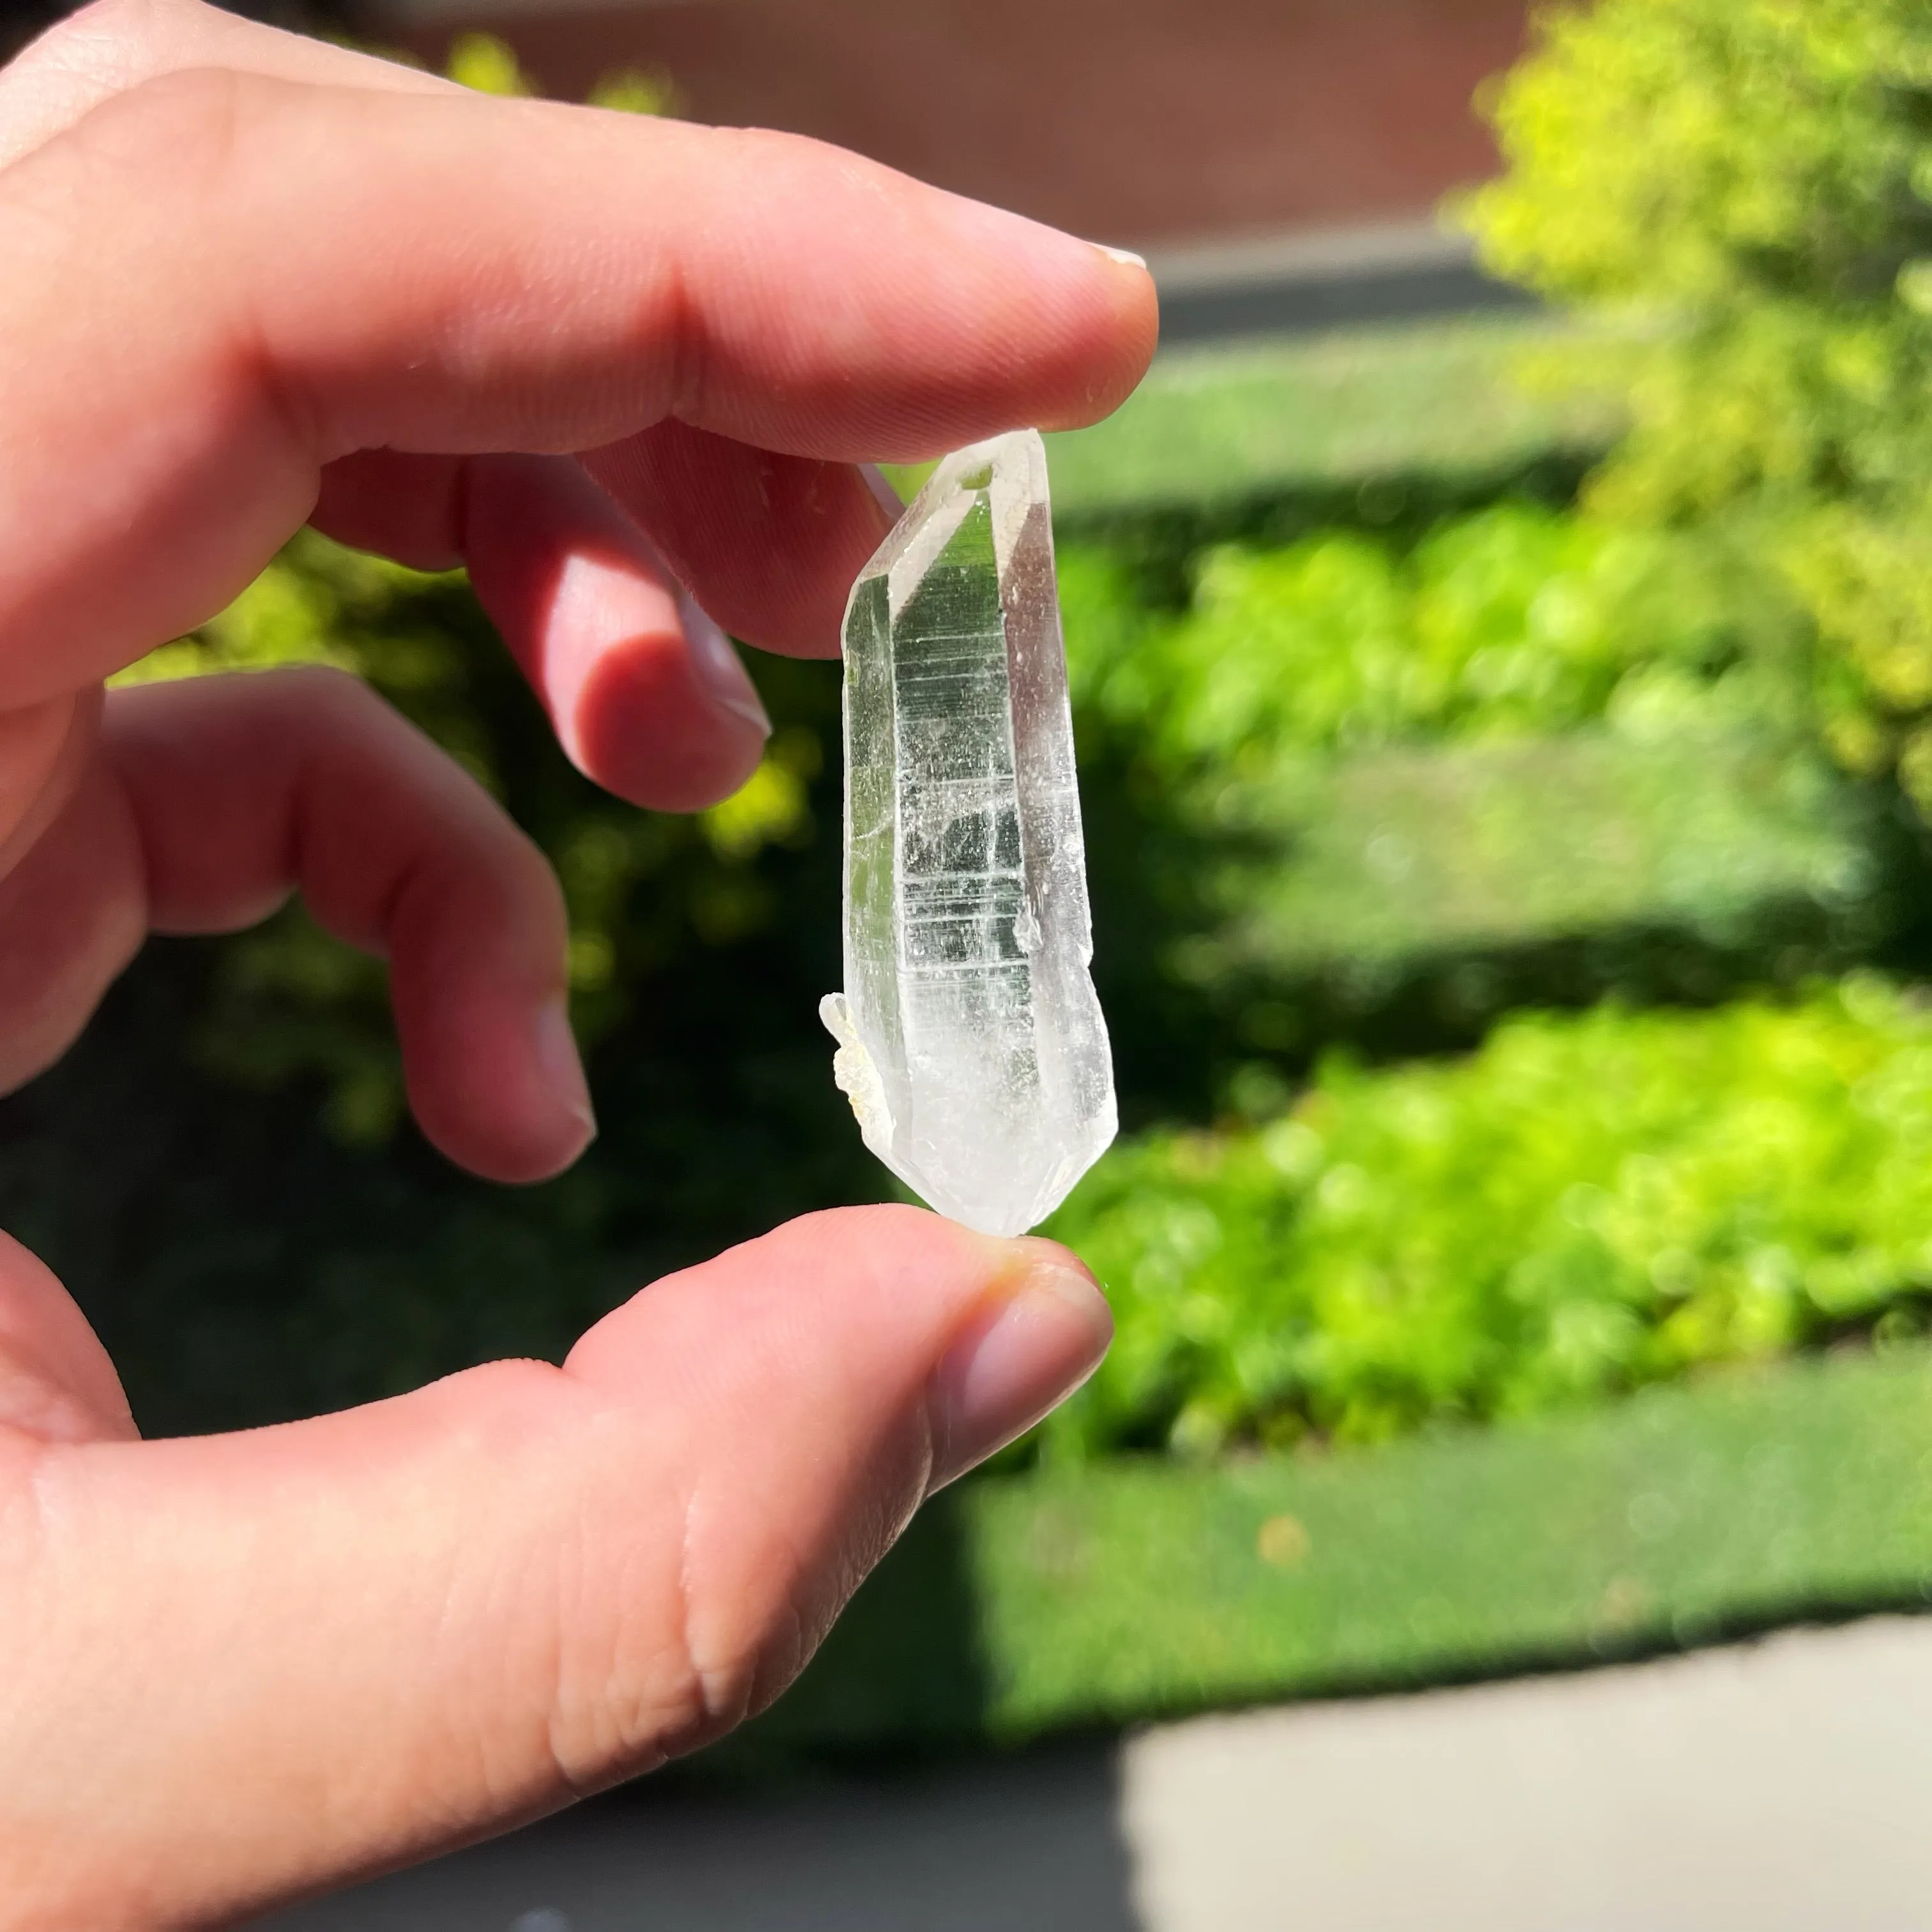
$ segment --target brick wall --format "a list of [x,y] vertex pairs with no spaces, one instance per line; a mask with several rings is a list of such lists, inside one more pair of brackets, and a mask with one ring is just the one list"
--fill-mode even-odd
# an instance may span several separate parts
[[631,64],[668,70],[694,119],[793,129],[849,146],[920,176],[1108,242],[1151,245],[1410,218],[1426,212],[1444,190],[1488,172],[1492,152],[1469,101],[1480,81],[1508,64],[1523,38],[1524,0],[697,0],[579,10],[554,1],[520,12],[515,0],[394,0],[374,30],[437,61],[454,31],[477,25],[504,35],[551,94],[579,98],[598,74]]

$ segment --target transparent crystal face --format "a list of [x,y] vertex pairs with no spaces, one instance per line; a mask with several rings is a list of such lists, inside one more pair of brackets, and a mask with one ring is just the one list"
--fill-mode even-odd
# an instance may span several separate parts
[[846,856],[845,988],[821,1010],[840,1046],[834,1067],[872,1150],[936,1208],[987,1233],[1020,1233],[1048,1214],[1114,1137],[1115,1114],[1110,1052],[1090,974],[1090,923],[1053,562],[1044,452],[1036,434],[1022,431],[958,454],[944,463],[855,585],[845,622]]

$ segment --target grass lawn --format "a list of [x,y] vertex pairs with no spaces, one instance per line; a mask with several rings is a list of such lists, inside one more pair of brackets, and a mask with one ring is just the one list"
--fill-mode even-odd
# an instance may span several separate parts
[[1241,345],[1182,349],[1162,355],[1140,390],[1114,417],[1091,429],[1048,439],[1056,510],[1066,519],[1124,509],[1196,506],[1287,490],[1412,473],[1507,474],[1556,449],[1598,450],[1615,435],[1618,419],[1606,405],[1540,398],[1526,393],[1516,374],[1525,353],[1560,323],[1506,315]]
[[[1219,504],[1416,474],[1455,478],[1508,477],[1555,452],[1594,453],[1607,446],[1619,426],[1615,409],[1604,403],[1540,397],[1527,392],[1516,374],[1526,353],[1562,325],[1541,317],[1504,314],[1268,341],[1191,346],[1162,352],[1138,392],[1113,416],[1094,428],[1047,437],[1057,516],[1067,524],[1124,512],[1211,509]],[[931,465],[892,466],[893,482],[909,497]]]
[[1754,933],[1754,914],[1779,903],[1830,910],[1859,901],[1874,889],[1870,801],[1770,734],[1736,729],[1679,734],[1646,743],[1601,731],[1384,751],[1310,767],[1267,801],[1268,857],[1232,868],[1219,888],[1227,917],[1212,946],[1216,962],[1282,974],[1348,964],[1371,966],[1646,925],[1708,935]]
[[720,1762],[1019,1742],[1046,1732],[1258,1701],[1398,1689],[1690,1646],[1793,1621],[1918,1605],[1932,1596],[1932,1354],[1916,1348],[1810,1360],[1652,1391],[1613,1408],[1548,1424],[1440,1436],[1319,1459],[1264,1458],[1198,1469],[1150,1460],[970,1484],[931,1507],[859,1597],[803,1680]]

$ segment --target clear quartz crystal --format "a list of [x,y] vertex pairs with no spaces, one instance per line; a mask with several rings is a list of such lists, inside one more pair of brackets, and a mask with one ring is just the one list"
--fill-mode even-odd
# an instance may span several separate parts
[[844,621],[845,872],[844,994],[827,996],[820,1013],[839,1045],[834,1068],[871,1150],[935,1209],[988,1234],[1017,1234],[1042,1221],[1109,1144],[1117,1130],[1115,1097],[1106,1025],[1088,970],[1093,944],[1042,443],[1028,430],[973,446],[946,459],[856,581]]

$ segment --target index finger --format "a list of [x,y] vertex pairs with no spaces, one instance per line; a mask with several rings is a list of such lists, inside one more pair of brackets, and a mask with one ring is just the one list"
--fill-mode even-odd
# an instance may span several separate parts
[[310,512],[322,464],[356,450],[570,452],[614,442],[668,418],[779,452],[823,459],[917,458],[1017,423],[1067,427],[1106,414],[1138,380],[1156,334],[1152,284],[1107,252],[808,140],[463,94],[394,94],[203,71],[170,74],[110,100],[0,174],[0,339],[11,352],[0,365],[0,709],[24,704],[100,676],[220,608]]

